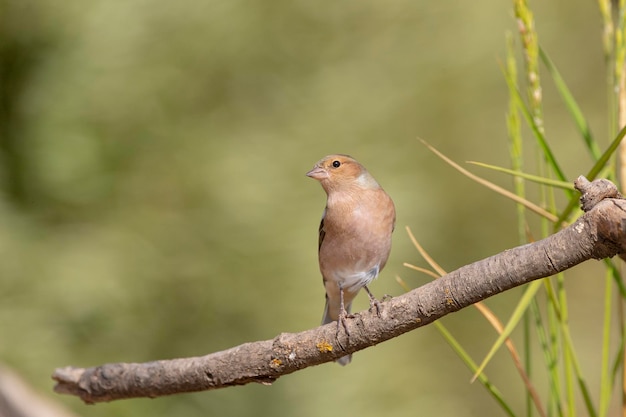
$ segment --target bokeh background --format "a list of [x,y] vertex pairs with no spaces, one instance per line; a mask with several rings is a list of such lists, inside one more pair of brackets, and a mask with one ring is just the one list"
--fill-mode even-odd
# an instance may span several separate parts
[[[401,266],[404,261],[423,266],[404,229],[409,225],[422,244],[448,271],[518,244],[514,205],[455,173],[420,144],[422,137],[457,161],[475,160],[509,166],[505,116],[509,99],[500,66],[505,57],[505,34],[516,30],[511,1],[487,0],[469,2],[289,1],[86,1],[0,0],[0,361],[19,372],[36,390],[85,416],[212,415],[228,416],[411,415],[498,416],[502,412],[479,384],[469,384],[470,373],[431,326],[356,354],[350,367],[325,364],[280,379],[272,386],[254,385],[152,400],[139,399],[85,407],[78,399],[52,394],[51,371],[64,365],[91,366],[114,361],[143,361],[205,354],[246,342],[318,326],[325,298],[317,263],[317,229],[325,198],[321,187],[303,174],[328,153],[349,153],[366,165],[397,203],[398,219],[391,260],[372,290],[378,295],[403,293],[393,277],[400,276],[413,287],[429,279]],[[595,1],[550,0],[533,3],[541,43],[560,69],[602,144],[607,142],[606,84],[601,42],[601,22]],[[602,298],[602,269],[592,263],[576,268],[566,281],[572,295],[571,326],[592,388],[596,387]],[[547,136],[566,173],[572,180],[592,164],[548,79],[544,87]],[[478,361],[497,336],[471,307],[443,320]],[[500,353],[486,371],[508,400],[521,410],[525,398],[507,354]],[[514,289],[486,302],[505,320],[521,292]],[[474,169],[507,188],[511,178]],[[529,138],[528,171],[536,168]],[[367,296],[359,297],[356,310],[367,308]]]

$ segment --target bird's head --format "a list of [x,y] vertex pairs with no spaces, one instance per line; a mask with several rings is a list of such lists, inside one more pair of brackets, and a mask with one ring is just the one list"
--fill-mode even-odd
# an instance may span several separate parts
[[362,165],[353,158],[347,155],[339,154],[324,157],[316,163],[312,170],[306,173],[307,176],[319,181],[324,189],[327,193],[338,191],[350,188],[375,189],[381,187]]

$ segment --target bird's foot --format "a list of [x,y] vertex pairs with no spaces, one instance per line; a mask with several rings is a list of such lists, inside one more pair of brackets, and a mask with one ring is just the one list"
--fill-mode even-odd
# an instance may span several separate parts
[[[342,344],[340,336],[340,326],[343,326],[345,333],[345,339],[348,345],[350,344],[350,339],[351,335],[347,323],[347,318],[354,318],[354,316],[348,313],[345,309],[341,309],[337,322],[337,328],[336,339],[339,346],[343,351],[347,348]],[[347,365],[351,360],[352,354],[349,354],[336,360],[336,362],[343,366]]]
[[339,340],[340,325],[343,325],[348,340],[350,336],[350,332],[347,325],[347,318],[354,318],[354,316],[348,313],[345,307],[344,300],[344,296],[343,289],[340,284],[339,290],[340,300],[340,309],[337,322],[337,340]]
[[371,312],[374,308],[376,309],[376,313],[378,317],[381,317],[382,306],[381,304],[370,291],[367,286],[363,286],[365,290],[368,295],[370,302],[370,306],[369,311]]
[[339,339],[340,328],[342,325],[347,336],[349,340],[350,334],[350,333],[347,322],[347,319],[352,318],[355,316],[349,313],[344,309],[341,309],[337,322],[337,339]]

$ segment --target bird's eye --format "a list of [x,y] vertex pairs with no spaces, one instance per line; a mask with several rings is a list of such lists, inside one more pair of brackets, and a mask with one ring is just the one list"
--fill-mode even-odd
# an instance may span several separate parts
[[332,166],[335,168],[337,168],[341,166],[341,162],[337,160],[336,160],[332,162]]

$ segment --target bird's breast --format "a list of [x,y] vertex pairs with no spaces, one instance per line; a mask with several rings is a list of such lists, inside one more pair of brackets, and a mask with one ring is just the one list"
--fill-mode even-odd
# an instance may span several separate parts
[[395,212],[393,204],[387,195],[378,195],[372,194],[370,199],[366,193],[357,199],[333,200],[329,199],[323,222],[324,239],[320,247],[319,259],[322,273],[326,279],[341,282],[349,286],[356,285],[361,286],[372,280],[385,265],[391,249],[391,238],[395,217]]

